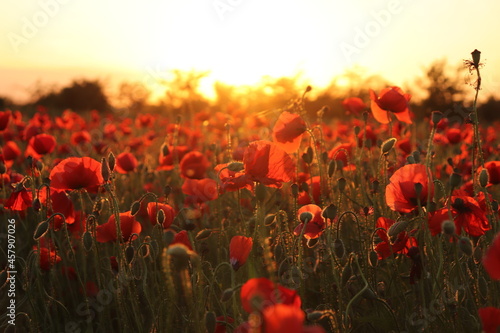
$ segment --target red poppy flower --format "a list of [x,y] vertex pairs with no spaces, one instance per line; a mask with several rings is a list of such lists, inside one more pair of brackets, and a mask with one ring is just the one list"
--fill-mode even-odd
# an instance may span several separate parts
[[32,195],[31,190],[28,190],[21,185],[13,191],[8,199],[5,204],[5,208],[14,211],[24,211],[32,206]]
[[489,175],[489,183],[494,184],[499,184],[500,182],[500,161],[492,161],[485,163],[485,167],[488,171]]
[[456,128],[449,128],[446,132],[446,136],[450,144],[456,144],[461,142],[462,140],[462,132],[460,129]]
[[345,168],[349,168],[349,161],[351,160],[353,145],[352,143],[345,143],[337,146],[332,149],[328,152],[328,157],[331,159],[338,161],[342,161],[344,169]]
[[342,101],[342,105],[349,115],[349,113],[351,113],[355,115],[359,115],[367,106],[366,105],[361,98],[357,97],[350,97],[348,98],[347,98]]
[[177,147],[168,146],[168,149],[165,149],[167,154],[162,150],[159,157],[159,164],[156,170],[166,170],[166,171],[174,169],[174,162],[179,162],[183,157],[189,151],[189,147],[185,146],[175,146]]
[[175,235],[173,240],[171,244],[168,246],[171,246],[175,244],[181,244],[185,245],[188,249],[192,251],[193,249],[192,245],[187,232],[186,230],[182,230]]
[[39,158],[44,155],[51,153],[55,148],[56,144],[56,140],[52,135],[44,134],[39,134],[32,137],[29,142],[28,148],[26,151],[25,155],[28,156],[30,155],[36,158]]
[[[426,205],[428,195],[433,196],[434,192],[434,187],[433,182],[428,180],[427,168],[421,164],[409,164],[400,168],[391,176],[390,181],[386,188],[386,204],[393,210],[402,213],[409,213],[418,206],[418,200],[422,206]],[[418,196],[415,187],[416,184],[420,184],[422,188],[420,193]]]
[[[50,190],[50,201],[47,200],[47,191],[42,190],[38,192],[38,198],[42,205],[46,205],[51,204],[48,206],[52,208],[48,211],[48,215],[51,215],[55,213],[59,213],[64,215],[64,219],[65,223],[69,224],[73,224],[75,221],[75,217],[74,206],[72,201],[66,192],[62,191]],[[54,230],[58,230],[61,228],[63,221],[60,216],[53,217],[52,224]]]
[[253,312],[255,303],[251,302],[257,299],[261,302],[258,306],[258,310],[262,310],[271,305],[280,303],[294,306],[300,309],[301,301],[300,297],[295,290],[292,290],[279,285],[275,285],[273,282],[266,278],[251,278],[242,287],[240,293],[240,297],[243,308],[247,313]]
[[303,333],[303,324],[305,317],[305,313],[298,307],[286,304],[275,304],[267,307],[263,310],[264,330],[265,333]]
[[487,230],[491,229],[491,227],[485,213],[476,200],[469,196],[461,195],[463,196],[451,196],[452,203],[451,205],[457,234],[460,234],[463,227],[465,232],[472,236],[482,236]]
[[149,220],[153,226],[157,223],[157,214],[158,210],[162,210],[164,212],[165,218],[163,225],[162,225],[164,229],[168,229],[172,223],[175,217],[175,211],[170,205],[162,203],[150,202],[147,205],[147,212]]
[[378,255],[379,260],[385,259],[389,257],[395,253],[407,254],[410,248],[417,245],[416,241],[414,237],[410,237],[406,231],[403,231],[391,239],[390,240],[389,236],[387,232],[391,226],[396,222],[388,218],[383,217],[379,217],[376,224],[376,228],[383,228],[386,230],[377,230],[377,235],[382,241],[378,243],[375,247],[375,251]]
[[482,261],[483,265],[485,269],[492,279],[496,280],[500,280],[500,232],[494,239],[491,245],[488,249]]
[[274,143],[264,140],[251,142],[245,152],[243,159],[246,174],[250,176],[253,181],[259,182],[265,185],[276,187],[281,187],[282,182],[287,182],[293,179],[295,172],[295,164],[289,155]]
[[485,333],[494,333],[498,332],[498,328],[500,327],[500,309],[493,307],[486,307],[478,309],[478,313],[482,324],[482,328]]
[[392,87],[383,89],[378,97],[374,90],[370,90],[371,108],[373,115],[378,122],[385,124],[389,124],[389,118],[388,111],[394,114],[398,120],[410,124],[412,123],[408,106],[411,95],[405,93],[398,87],[394,86]]
[[9,123],[9,121],[11,117],[11,111],[3,111],[1,112],[0,113],[0,131],[2,131],[6,129]]
[[[303,191],[299,192],[298,203],[300,205],[306,205],[314,203],[319,204],[321,200],[321,193],[320,176],[314,176],[310,181],[308,180],[303,181],[309,185],[309,192]],[[311,200],[311,196],[313,200],[312,202]]]
[[205,177],[206,171],[210,165],[210,163],[205,155],[198,151],[191,151],[183,156],[180,161],[180,165],[181,175],[186,178],[196,179],[200,179]]
[[71,139],[70,140],[73,145],[78,145],[88,143],[91,141],[91,136],[89,132],[85,131],[78,131],[80,132],[75,132],[71,135]]
[[36,252],[39,256],[39,261],[40,267],[41,269],[46,271],[50,270],[50,268],[61,261],[63,259],[58,255],[57,255],[56,251],[52,250],[52,247],[47,247],[41,246],[38,249],[36,245],[33,247],[35,254]]
[[207,178],[201,179],[191,179],[187,178],[184,182],[182,186],[182,192],[187,195],[186,200],[187,204],[201,203],[217,199],[218,195],[217,188],[217,183],[215,180]]
[[276,123],[273,128],[272,137],[273,135],[273,141],[279,145],[282,149],[288,153],[292,153],[298,150],[300,145],[303,133],[307,130],[306,122],[297,114],[293,114],[287,111],[283,111],[280,115]]
[[[132,234],[139,234],[142,229],[141,224],[135,220],[135,217],[131,215],[130,211],[119,214],[120,225],[123,241],[128,241]],[[118,240],[117,235],[115,215],[111,215],[107,222],[96,227],[96,240],[101,243],[112,242]]]
[[89,157],[70,157],[57,164],[52,170],[49,177],[51,181],[51,188],[61,191],[85,189],[89,192],[97,192],[98,187],[104,183],[101,173],[101,163]]
[[115,169],[118,173],[125,174],[126,174],[133,171],[137,168],[138,164],[136,157],[132,154],[128,152],[124,152],[119,154],[116,158],[116,162]]
[[239,236],[234,236],[231,240],[229,250],[230,258],[230,262],[234,270],[236,271],[243,265],[244,265],[253,246],[253,241],[251,237]]
[[226,167],[231,163],[226,163],[222,164],[218,164],[214,169],[217,173],[219,177],[220,181],[220,193],[235,191],[245,188],[252,191],[254,182],[245,174],[244,170],[240,171],[232,171]]
[[21,155],[21,151],[16,142],[14,141],[9,141],[2,147],[3,157],[6,163],[7,166],[12,165],[15,160]]
[[[310,204],[302,207],[297,212],[298,216],[305,212],[310,212],[313,216],[312,220],[307,222],[306,229],[304,232],[304,237],[307,239],[314,239],[319,237],[322,233],[326,226],[325,221],[322,215],[322,209],[318,206],[314,204]],[[300,236],[304,223],[300,223],[294,230],[294,235]]]

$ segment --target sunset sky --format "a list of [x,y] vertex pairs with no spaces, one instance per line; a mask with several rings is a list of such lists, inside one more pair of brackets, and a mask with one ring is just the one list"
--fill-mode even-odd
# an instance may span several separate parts
[[334,76],[355,65],[363,67],[370,73],[382,75],[393,84],[402,86],[423,73],[423,69],[436,59],[446,58],[450,64],[457,65],[475,49],[480,50],[486,65],[483,70],[483,94],[500,91],[500,45],[497,34],[500,30],[500,1],[451,0],[441,1],[419,0],[354,0],[350,1],[324,0],[197,0],[148,0],[144,1],[122,0],[51,0],[29,1],[3,0],[0,4],[1,33],[0,46],[0,96],[10,96],[19,101],[27,101],[36,82],[59,86],[67,84],[74,78],[100,79],[112,87],[122,81],[139,81],[158,92],[158,82],[171,69],[211,71],[204,83],[204,91],[210,93],[209,87],[217,80],[236,85],[257,83],[262,76],[293,77],[298,71],[306,83],[319,88],[328,84]]

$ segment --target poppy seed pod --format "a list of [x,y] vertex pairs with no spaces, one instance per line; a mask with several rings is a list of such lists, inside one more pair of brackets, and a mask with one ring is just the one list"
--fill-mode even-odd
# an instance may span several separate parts
[[302,223],[305,223],[311,221],[313,218],[313,214],[310,212],[309,211],[305,211],[300,214],[299,219]]
[[489,182],[489,174],[488,169],[482,169],[479,176],[479,182],[481,187],[485,188]]
[[462,252],[468,256],[472,256],[473,252],[471,240],[467,237],[460,237],[458,244],[459,248]]

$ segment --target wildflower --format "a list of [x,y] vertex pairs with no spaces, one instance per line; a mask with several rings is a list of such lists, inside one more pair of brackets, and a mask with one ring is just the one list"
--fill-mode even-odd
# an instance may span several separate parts
[[[306,228],[304,232],[304,237],[307,239],[314,239],[319,237],[325,229],[326,225],[325,221],[322,215],[322,209],[318,206],[314,204],[309,204],[302,207],[298,210],[298,216],[301,216],[302,213],[307,212],[311,213],[313,219],[307,221]],[[304,221],[296,227],[294,231],[294,235],[299,236],[301,233],[304,226]]]
[[492,279],[496,280],[500,280],[500,232],[494,239],[491,245],[488,249],[482,261],[483,266]]
[[279,303],[291,305],[298,308],[301,306],[301,301],[300,297],[295,290],[288,289],[280,285],[275,285],[273,282],[266,278],[251,278],[241,287],[240,297],[243,308],[247,313],[252,313],[254,309],[263,310],[267,307]]
[[185,154],[180,161],[180,167],[181,175],[186,178],[197,179],[201,179],[205,177],[206,171],[210,165],[210,163],[205,155],[198,151],[192,151]]
[[218,196],[217,188],[217,184],[215,180],[209,178],[197,179],[193,179],[187,178],[182,186],[182,192],[187,195],[186,199],[186,203],[191,204],[198,203],[202,203],[208,201],[215,200]]
[[303,133],[306,131],[307,127],[305,121],[297,114],[293,114],[287,111],[283,111],[280,115],[273,129],[273,142],[277,143],[279,147],[288,153],[292,153],[298,150],[300,145]]
[[498,328],[500,327],[500,309],[493,307],[486,307],[478,309],[478,313],[482,324],[483,331],[486,333],[494,333],[498,332]]
[[366,109],[366,104],[358,97],[350,97],[348,98],[347,98],[342,101],[342,105],[349,115],[349,113],[356,115],[359,115],[362,111]]
[[229,251],[230,257],[230,262],[234,270],[236,271],[243,265],[244,265],[253,246],[253,241],[251,237],[239,236],[235,236],[231,239]]
[[44,155],[51,153],[55,148],[56,144],[56,140],[52,135],[44,134],[39,134],[32,137],[31,138],[25,153],[25,157],[30,155],[35,158],[39,158]]
[[411,95],[405,94],[401,88],[394,86],[392,87],[383,89],[378,97],[374,90],[370,90],[371,108],[373,115],[378,122],[385,124],[389,123],[389,112],[393,113],[399,121],[411,124],[412,122],[408,106]]
[[393,210],[402,213],[409,213],[419,206],[418,205],[426,206],[428,195],[433,196],[434,190],[434,186],[432,180],[429,183],[428,175],[426,171],[427,169],[423,164],[410,164],[404,166],[399,169],[391,176],[390,181],[386,188],[386,204]]
[[133,171],[137,168],[138,164],[136,157],[132,154],[128,152],[124,152],[119,154],[116,158],[116,162],[115,169],[118,173],[125,174]]
[[295,172],[295,165],[290,156],[275,143],[263,140],[255,141],[250,143],[244,154],[243,161],[245,168],[245,174],[249,176],[252,181],[256,181],[268,186],[277,187],[281,187],[282,182],[287,182],[293,179]]
[[49,177],[51,181],[51,188],[60,191],[69,191],[83,189],[87,190],[89,192],[97,192],[98,187],[104,182],[101,173],[101,163],[89,157],[70,157],[57,164],[52,170]]
[[[142,229],[141,224],[135,220],[135,217],[131,215],[130,211],[122,213],[119,214],[121,232],[123,241],[128,241],[132,234],[139,234]],[[107,222],[103,224],[97,226],[96,231],[96,241],[103,243],[116,241],[118,239],[117,235],[115,215],[111,215]]]

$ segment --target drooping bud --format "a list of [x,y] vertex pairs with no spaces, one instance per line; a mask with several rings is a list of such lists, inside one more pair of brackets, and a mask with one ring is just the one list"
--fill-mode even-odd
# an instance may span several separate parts
[[313,311],[307,314],[307,320],[312,322],[320,320],[324,317],[325,317],[325,312],[321,311]]
[[163,209],[158,209],[156,216],[157,223],[160,225],[164,225],[163,224],[165,220],[165,211],[164,213]]
[[385,155],[389,153],[389,152],[394,146],[397,141],[397,139],[395,138],[389,138],[389,139],[383,142],[381,146],[381,151],[383,155]]
[[337,208],[334,204],[330,204],[323,210],[322,215],[325,219],[329,219],[331,220],[335,219],[335,218],[337,214]]
[[342,177],[338,179],[338,188],[341,193],[344,192],[346,185],[346,179]]
[[306,151],[302,156],[303,161],[307,164],[311,164],[313,159],[313,151],[311,147],[309,146],[306,150]]
[[133,246],[131,245],[129,245],[125,250],[125,257],[128,264],[130,264],[132,261],[135,255],[135,250]]
[[234,290],[231,288],[227,288],[229,289],[225,289],[222,294],[221,299],[222,302],[225,302],[231,299],[234,293]]
[[200,231],[199,231],[196,236],[195,238],[200,241],[203,240],[207,239],[212,233],[212,230],[210,229],[204,229]]
[[134,201],[131,206],[130,211],[132,216],[134,216],[139,212],[141,205],[140,201]]
[[296,197],[298,196],[299,192],[299,186],[295,183],[291,185],[291,191],[293,196]]
[[487,169],[485,168],[481,170],[479,177],[479,182],[481,187],[485,188],[489,182],[489,173]]
[[47,232],[49,227],[49,220],[44,220],[37,225],[33,238],[35,239],[33,240],[37,240],[44,236]]
[[378,264],[378,254],[374,251],[370,251],[369,256],[369,263],[371,267],[376,267]]
[[84,249],[88,252],[92,249],[93,243],[94,243],[92,235],[89,231],[86,231],[83,235],[83,241]]

